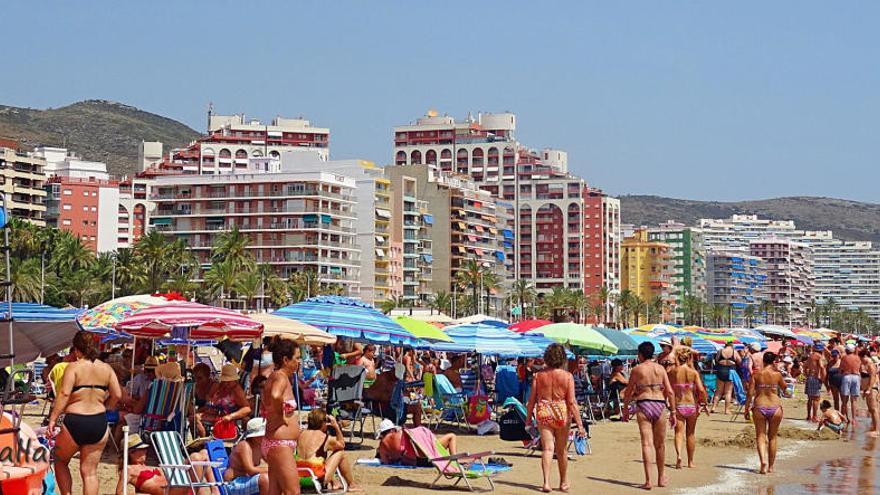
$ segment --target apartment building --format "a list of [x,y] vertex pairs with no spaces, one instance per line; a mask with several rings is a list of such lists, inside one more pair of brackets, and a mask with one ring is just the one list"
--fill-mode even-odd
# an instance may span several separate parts
[[[758,307],[763,299],[764,284],[767,276],[763,260],[759,257],[746,254],[739,250],[727,251],[714,249],[706,252],[706,300],[709,304],[722,306],[727,309],[726,323],[730,326],[744,326],[748,323],[746,319],[746,307],[752,307],[754,314],[758,315]],[[708,316],[704,324],[709,324]]]
[[[511,113],[481,113],[476,118],[470,115],[462,121],[432,111],[411,124],[394,128],[394,164],[400,166],[423,164],[440,174],[451,176],[466,176],[497,199],[510,202],[513,207],[518,244],[515,248],[516,276],[531,280],[538,292],[548,292],[554,287],[561,286],[591,292],[604,285],[613,291],[619,284],[619,237],[613,232],[599,231],[610,224],[611,230],[619,223],[619,203],[591,190],[585,181],[568,173],[568,157],[565,151],[548,148],[538,151],[520,144],[515,138],[516,116]],[[593,239],[585,239],[585,231],[589,229]]]
[[[624,239],[621,245],[621,290],[628,290],[644,302],[650,305],[658,298],[662,303],[662,321],[670,321],[674,311],[674,302],[672,280],[673,260],[672,249],[667,243],[649,240],[648,232],[644,229],[638,229],[632,237]],[[639,323],[646,323],[653,319],[650,314],[638,316]]]
[[[509,229],[512,219],[506,204],[499,205],[490,194],[479,189],[475,183],[467,178],[440,173],[427,165],[405,165],[385,168],[386,176],[391,180],[393,202],[392,243],[400,239],[403,244],[404,266],[404,298],[412,298],[417,287],[435,294],[441,291],[452,293],[458,272],[471,260],[494,273],[501,285],[490,298],[497,309],[511,277],[506,273],[511,266],[508,254],[513,245],[514,233]],[[415,279],[415,273],[424,274],[422,270],[416,271],[411,260],[418,266],[419,260],[431,266],[431,280]],[[426,256],[425,247],[426,235],[430,237],[430,254]],[[422,229],[424,223],[430,223],[431,229]]]
[[810,308],[815,300],[815,277],[813,273],[813,257],[811,248],[805,244],[786,239],[771,239],[754,240],[750,244],[750,254],[761,259],[766,271],[766,277],[763,288],[763,297],[775,306],[787,308],[788,314],[788,321],[794,324],[807,324]]
[[31,153],[26,153],[14,148],[1,147],[0,153],[0,190],[6,198],[9,217],[21,219],[43,227],[46,208],[45,199],[47,194],[44,188],[46,177],[44,170],[46,163],[44,159]]
[[804,231],[798,229],[792,220],[772,220],[760,218],[756,215],[733,215],[729,218],[721,219],[700,219],[697,226],[703,234],[704,246],[706,250],[718,249],[723,250],[741,250],[748,253],[752,241],[769,238],[790,239],[795,240],[804,236]]
[[701,301],[705,300],[706,292],[705,282],[706,272],[705,252],[703,245],[702,233],[697,229],[673,221],[669,221],[647,229],[648,241],[665,243],[670,247],[672,260],[671,279],[671,294],[674,306],[674,318],[676,322],[683,322],[684,316],[682,304],[686,297],[692,296]]
[[285,168],[282,161],[263,157],[249,160],[248,168],[225,174],[187,174],[163,175],[155,178],[150,198],[157,206],[151,217],[150,227],[185,240],[195,251],[205,270],[210,266],[210,252],[217,234],[235,228],[249,237],[249,248],[258,262],[272,265],[279,276],[286,278],[297,271],[312,270],[317,272],[320,283],[339,285],[345,295],[359,295],[360,248],[357,242],[354,178],[328,172],[302,172]]

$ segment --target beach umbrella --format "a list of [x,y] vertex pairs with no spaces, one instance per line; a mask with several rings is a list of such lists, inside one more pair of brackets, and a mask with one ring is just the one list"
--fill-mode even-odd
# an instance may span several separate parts
[[701,354],[712,354],[722,347],[720,344],[715,344],[710,341],[703,338],[698,335],[676,327],[669,327],[676,330],[668,333],[659,333],[656,331],[646,332],[638,328],[623,330],[632,337],[638,336],[643,336],[652,337],[658,340],[664,338],[678,337],[679,339],[690,338],[691,342],[690,347]]
[[121,297],[107,301],[83,312],[77,319],[78,324],[84,330],[96,333],[114,333],[116,324],[138,311],[155,305],[179,302],[176,298],[167,298],[162,295],[141,294]]
[[407,345],[417,346],[422,344],[419,339],[380,311],[358,299],[339,296],[318,296],[281,308],[271,314],[292,319],[308,324],[337,336],[380,344]]
[[638,344],[631,336],[619,330],[601,327],[595,327],[594,330],[602,335],[617,346],[618,350],[615,355],[629,357],[636,356]]
[[814,341],[822,341],[830,339],[826,334],[816,330],[807,329],[803,328],[797,328],[792,330],[798,335],[810,337]]
[[443,330],[452,338],[454,342],[442,342],[428,345],[428,348],[437,351],[454,352],[458,353],[471,352],[488,356],[515,357],[535,357],[543,355],[544,349],[526,339],[521,335],[501,327],[479,323],[449,326]]
[[453,342],[453,339],[437,327],[428,322],[416,320],[405,316],[397,316],[392,318],[405,329],[418,338],[428,341]]
[[[526,333],[520,333],[519,335],[538,347],[539,349],[544,350],[548,347],[556,342],[548,338],[542,334],[538,331]],[[568,359],[575,359],[575,354],[566,348],[566,355]],[[533,356],[523,356],[526,357],[535,357]]]
[[682,329],[722,347],[728,342],[733,343],[735,348],[740,349],[744,348],[744,344],[738,337],[728,330],[720,328],[715,329],[711,329],[695,326],[687,326]]
[[774,336],[792,339],[796,339],[796,334],[792,331],[789,328],[777,325],[762,325],[755,328],[754,330],[766,336]]
[[[31,303],[22,303],[12,302],[11,327],[8,331],[0,330],[0,349],[7,350],[13,357],[14,361],[21,363],[26,363],[34,360],[41,355],[47,356],[71,346],[73,337],[79,329],[75,318],[83,311],[79,309],[61,309],[46,305]],[[5,319],[10,319],[8,302],[1,302],[0,315]]]
[[482,314],[476,314],[457,319],[455,322],[457,324],[465,324],[480,323],[506,327],[509,326],[507,322],[498,318],[497,318]]
[[[657,353],[661,351],[660,339],[656,337],[651,337],[646,334],[636,333],[632,333],[627,335],[633,340],[637,347],[644,342],[649,342],[654,345],[655,353]],[[624,333],[627,331],[623,331]]]
[[423,311],[412,311],[409,309],[398,309],[390,311],[389,316],[393,317],[398,316],[407,316],[407,317],[415,320],[446,325],[454,322],[453,318],[443,313],[435,312],[428,313]]
[[262,336],[263,325],[234,310],[219,308],[191,302],[173,302],[142,309],[125,318],[116,325],[117,330],[129,333],[136,337],[163,338],[176,329],[187,329],[188,335],[172,335],[172,337],[195,339],[218,339],[224,337],[235,340],[249,340]]
[[286,318],[272,314],[262,313],[249,315],[254,320],[264,325],[263,336],[270,337],[278,335],[308,345],[320,345],[331,344],[338,340],[336,336],[310,325],[301,322],[297,320]]
[[548,320],[538,319],[529,319],[527,320],[523,320],[512,324],[507,328],[510,330],[519,333],[528,332],[536,329],[546,325],[552,324],[553,322]]
[[664,324],[648,324],[637,327],[637,329],[647,334],[661,335],[664,334],[673,334],[682,330],[682,328],[677,326]]
[[569,322],[565,323],[556,323],[543,326],[534,331],[540,333],[553,340],[560,343],[582,348],[595,350],[605,354],[614,354],[618,352],[618,348],[609,340],[591,327],[574,323]]

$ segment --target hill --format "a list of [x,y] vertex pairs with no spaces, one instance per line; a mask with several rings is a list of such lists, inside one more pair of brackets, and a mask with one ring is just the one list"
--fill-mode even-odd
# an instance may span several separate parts
[[654,225],[669,220],[676,220],[692,226],[701,218],[722,218],[737,214],[755,214],[763,218],[778,220],[794,220],[798,228],[808,230],[833,230],[836,237],[848,240],[868,240],[880,244],[880,204],[868,203],[821,197],[788,197],[760,200],[733,202],[696,201],[644,195],[621,196],[621,214],[623,222],[638,225]]
[[111,174],[119,176],[135,172],[138,145],[142,140],[163,142],[166,148],[181,147],[198,137],[199,133],[180,122],[119,103],[103,100],[87,100],[60,108],[43,110],[0,105],[0,136],[18,139],[24,148],[30,149],[38,145],[65,146],[85,159],[106,162]]

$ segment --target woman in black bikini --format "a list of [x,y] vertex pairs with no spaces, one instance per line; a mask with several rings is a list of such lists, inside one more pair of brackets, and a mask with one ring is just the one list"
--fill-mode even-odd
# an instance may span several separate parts
[[718,403],[723,397],[724,401],[724,415],[729,414],[729,407],[732,400],[733,384],[730,377],[730,372],[735,371],[740,362],[740,357],[736,352],[732,342],[727,342],[723,348],[717,352],[715,365],[717,386],[712,402],[711,413],[714,413]]
[[[107,364],[96,359],[98,355],[93,334],[81,331],[74,336],[72,352],[76,358],[75,362],[69,364],[64,373],[49,420],[50,427],[47,434],[51,437],[56,437],[55,460],[55,476],[62,495],[70,495],[72,488],[72,478],[68,464],[73,455],[80,452],[80,468],[84,495],[98,495],[99,481],[97,475],[97,466],[108,437],[106,414],[107,409],[112,409],[121,397],[121,388],[113,369]],[[64,414],[63,426],[57,431],[55,426],[60,414]]]

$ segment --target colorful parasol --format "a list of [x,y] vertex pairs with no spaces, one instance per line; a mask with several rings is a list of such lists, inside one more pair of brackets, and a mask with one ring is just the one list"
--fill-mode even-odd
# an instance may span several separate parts
[[245,340],[257,338],[262,334],[263,325],[236,311],[189,302],[177,302],[158,305],[140,310],[125,318],[116,325],[116,330],[130,333],[136,337],[159,338],[164,337],[177,328],[188,329],[187,339],[218,339],[224,337],[235,340]]
[[527,320],[523,320],[512,324],[507,328],[510,330],[519,333],[528,332],[536,329],[546,325],[552,324],[553,322],[548,320],[538,319],[529,319]]
[[555,341],[560,343],[582,348],[595,350],[607,354],[616,354],[618,351],[618,347],[599,332],[588,326],[569,322],[567,323],[556,323],[543,326],[533,331],[533,333],[539,333]]
[[337,340],[336,336],[328,333],[313,326],[294,320],[270,314],[260,313],[261,314],[250,315],[252,319],[264,325],[264,336],[271,336],[279,335],[304,344],[315,345],[332,344]]
[[158,294],[154,295],[143,294],[116,298],[89,309],[79,316],[77,320],[80,327],[84,330],[96,333],[114,333],[116,324],[138,311],[155,305],[179,302],[178,298],[173,294],[167,295]]

